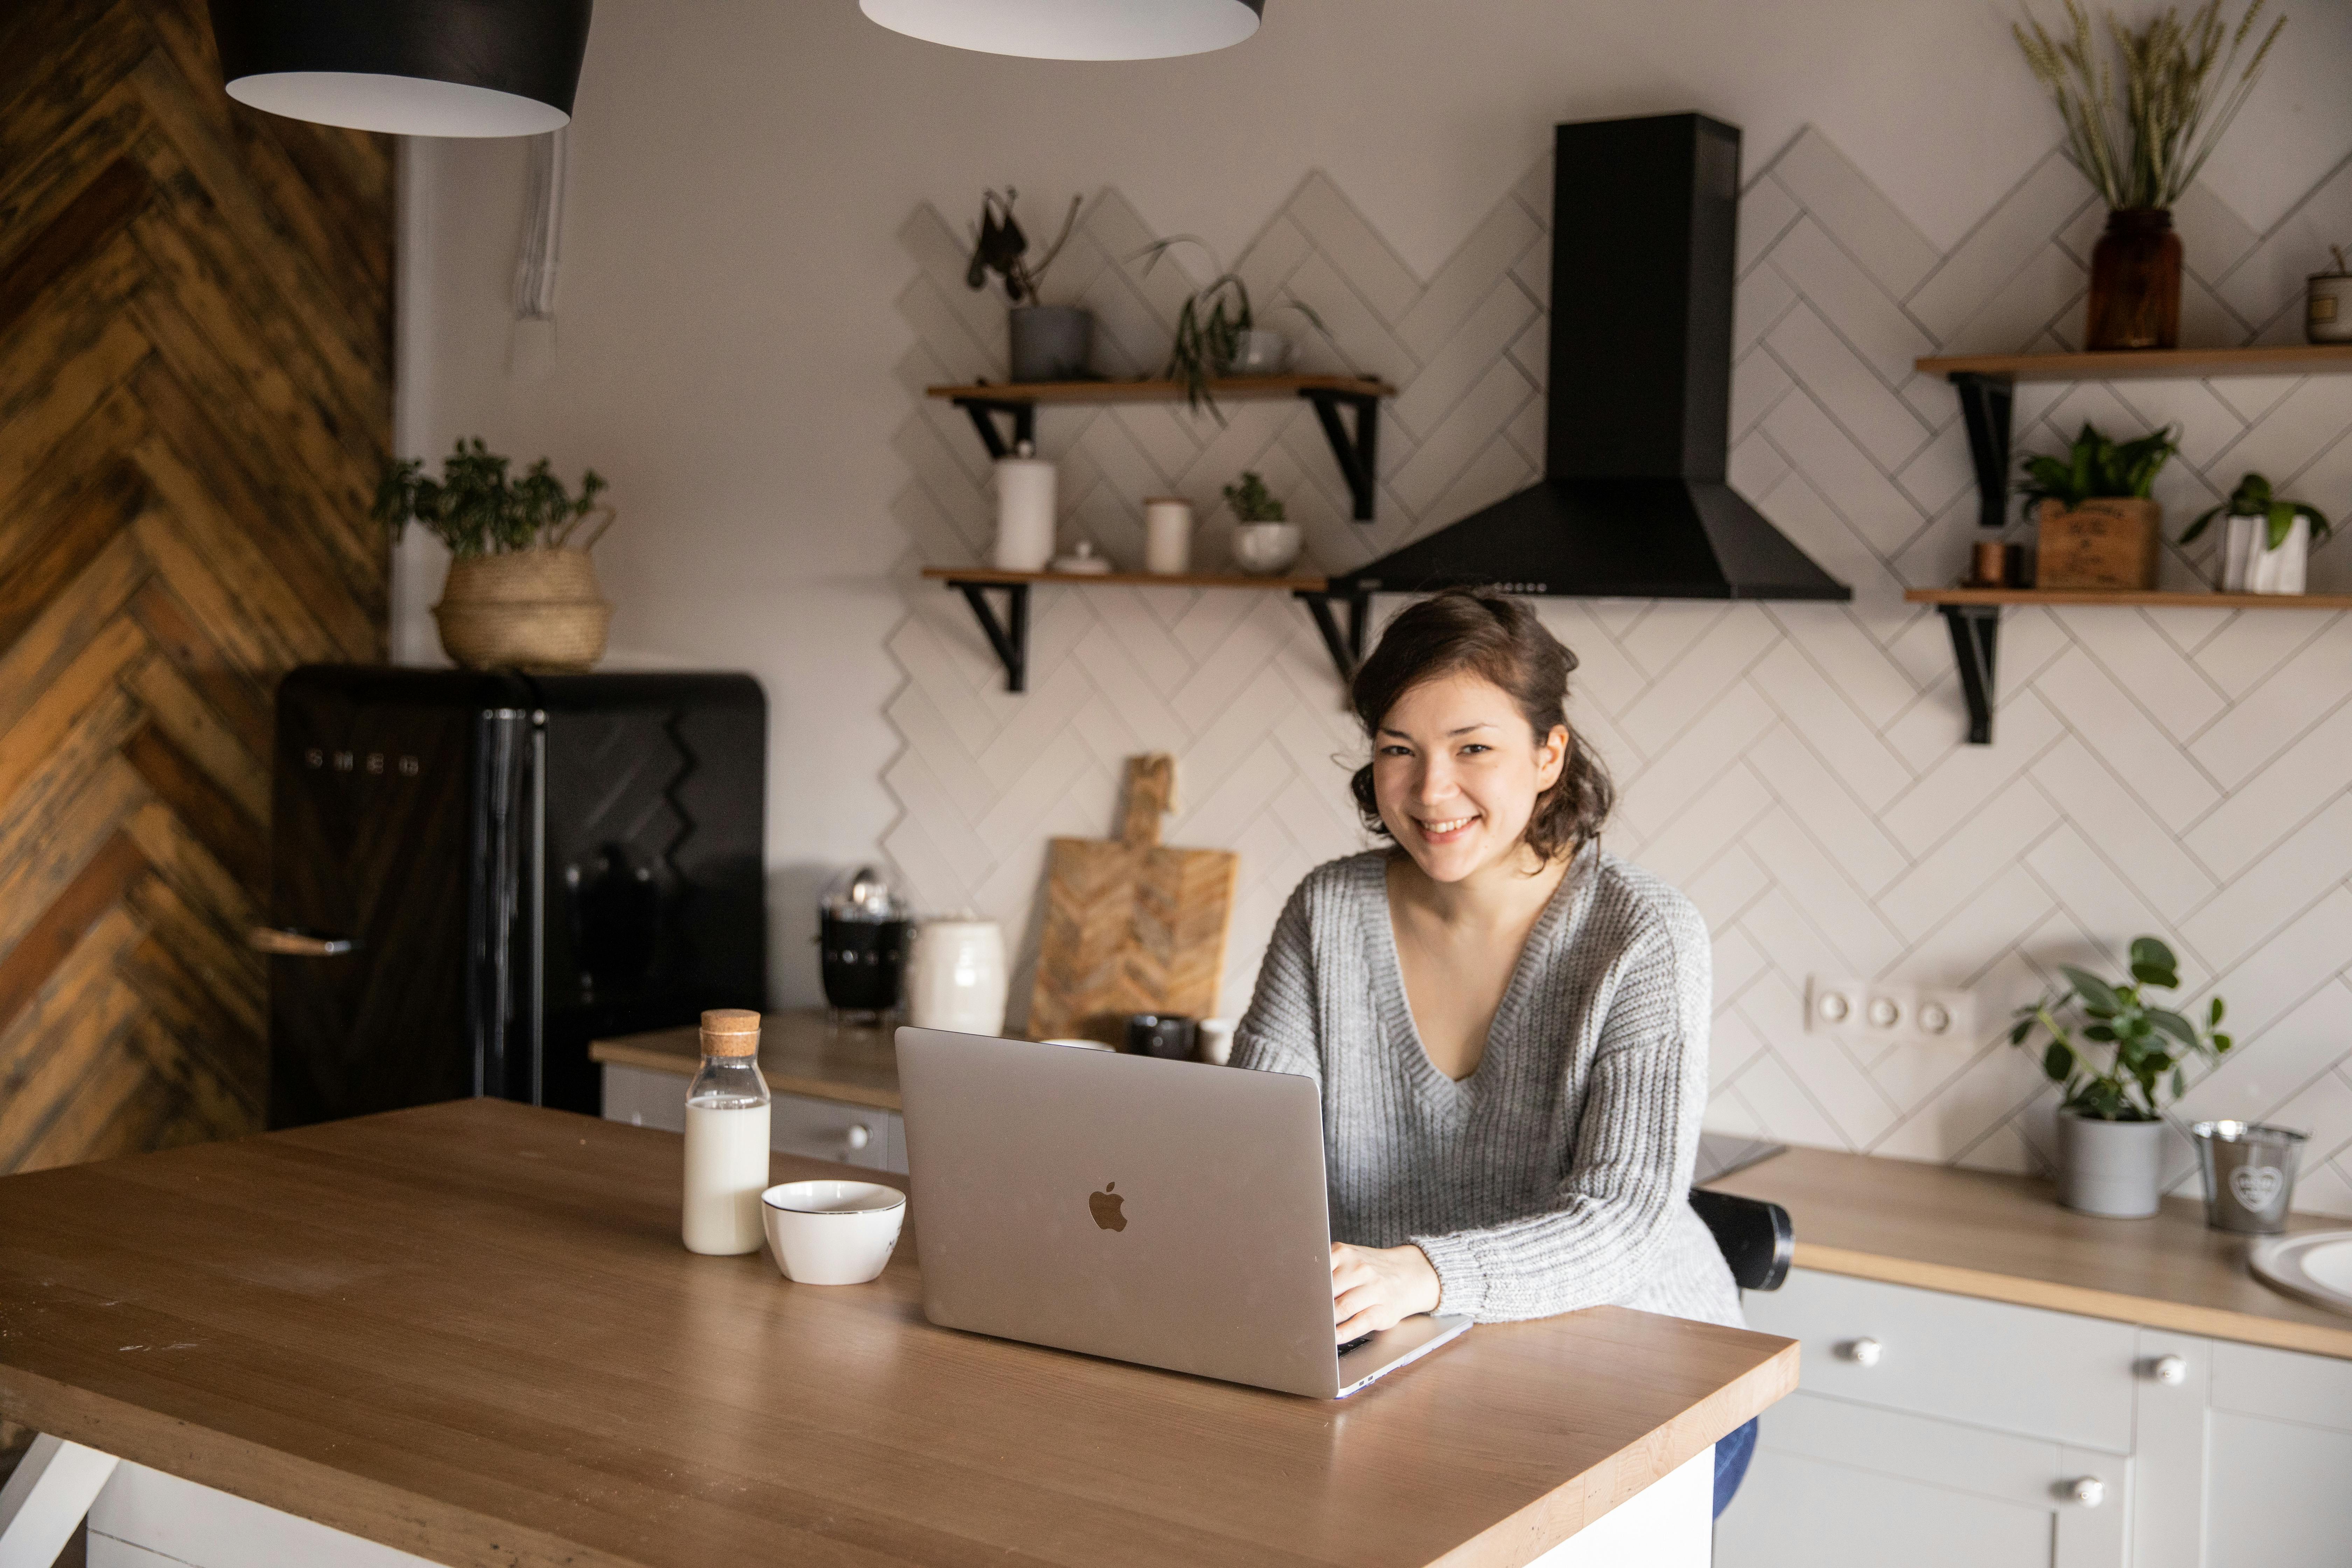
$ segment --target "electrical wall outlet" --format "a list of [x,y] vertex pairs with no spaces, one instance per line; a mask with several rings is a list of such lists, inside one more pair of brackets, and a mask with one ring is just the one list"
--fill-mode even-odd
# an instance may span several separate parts
[[1887,1042],[1975,1044],[1974,1010],[1971,996],[1967,991],[1924,988],[1852,979],[1811,976],[1807,980],[1806,1030]]

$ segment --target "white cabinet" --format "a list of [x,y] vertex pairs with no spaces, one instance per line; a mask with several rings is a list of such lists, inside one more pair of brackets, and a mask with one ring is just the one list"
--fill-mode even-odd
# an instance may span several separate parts
[[1741,1492],[1717,1528],[1719,1568],[1865,1568],[1949,1564],[1983,1568],[2280,1568],[2285,1564],[2352,1563],[2352,1363],[1797,1269],[1781,1290],[1744,1299],[1750,1326],[1802,1342],[1801,1390],[1763,1415],[1757,1456]]
[[[895,1112],[793,1095],[773,1097],[771,1116],[771,1147],[779,1152],[904,1174],[907,1168],[902,1119]],[[673,1131],[683,1131],[686,1078],[681,1075],[607,1064],[604,1068],[604,1118]]]
[[[2145,1496],[2135,1511],[2136,1568],[2263,1568],[2352,1561],[2352,1363],[2149,1330],[2143,1333],[2139,1437],[2150,1475],[2161,1472],[2176,1483]],[[2160,1381],[2153,1373],[2168,1357],[2178,1383]]]

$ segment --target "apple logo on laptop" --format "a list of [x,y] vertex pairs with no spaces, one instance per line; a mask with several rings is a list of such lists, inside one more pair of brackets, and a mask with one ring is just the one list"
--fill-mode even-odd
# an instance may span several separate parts
[[1091,1215],[1098,1227],[1112,1231],[1124,1231],[1128,1222],[1122,1212],[1123,1197],[1115,1193],[1116,1182],[1107,1183],[1104,1191],[1091,1194],[1088,1200]]

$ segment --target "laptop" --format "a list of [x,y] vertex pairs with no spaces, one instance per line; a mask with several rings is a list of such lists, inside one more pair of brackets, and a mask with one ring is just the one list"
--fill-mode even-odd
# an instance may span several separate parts
[[1314,1083],[1301,1077],[903,1026],[896,1036],[916,1242],[929,1321],[949,1327],[1304,1395],[1339,1399],[1463,1334],[1467,1318],[1417,1316],[1344,1348],[1334,1345],[1320,1105]]

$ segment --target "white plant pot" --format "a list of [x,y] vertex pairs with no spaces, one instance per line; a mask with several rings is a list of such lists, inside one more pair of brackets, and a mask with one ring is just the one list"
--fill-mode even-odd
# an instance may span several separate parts
[[2223,547],[2221,592],[2296,595],[2305,593],[2310,542],[2309,519],[2296,516],[2284,542],[2275,549],[2267,549],[2267,519],[2263,516],[2228,515]]
[[2105,1217],[2145,1217],[2158,1213],[2166,1123],[2158,1121],[2129,1122],[2096,1121],[2061,1110],[2057,1117],[2059,1202],[2068,1208]]

